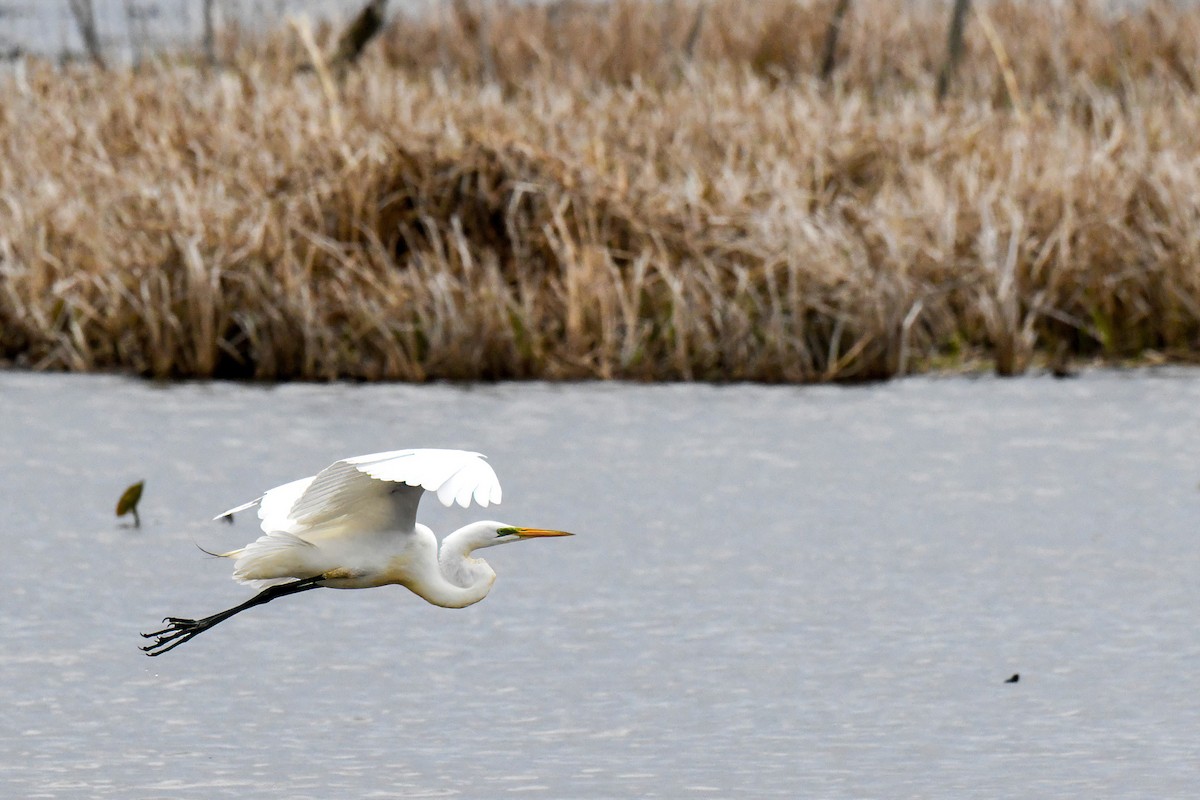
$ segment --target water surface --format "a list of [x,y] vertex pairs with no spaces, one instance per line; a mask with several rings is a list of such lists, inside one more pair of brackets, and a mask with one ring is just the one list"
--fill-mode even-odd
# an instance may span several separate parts
[[[3,624],[0,629],[0,785],[10,797],[723,797],[1185,797],[1200,784],[1200,540],[1200,372],[1093,372],[1075,380],[914,379],[858,388],[571,385],[428,386],[153,384],[117,378],[0,373]],[[250,517],[225,527],[211,515],[343,456],[406,446],[464,447],[488,453],[506,491],[500,509],[448,511],[426,502],[423,518],[441,532],[479,517],[578,531],[574,539],[535,541],[485,551],[500,578],[486,601],[460,612],[434,608],[399,587],[354,592],[314,591],[252,610],[156,660],[141,655],[138,635],[167,613],[198,617],[242,601],[251,591],[229,581],[230,566],[197,550],[234,548],[257,535]],[[125,485],[146,478],[141,530],[122,527],[111,511]]]

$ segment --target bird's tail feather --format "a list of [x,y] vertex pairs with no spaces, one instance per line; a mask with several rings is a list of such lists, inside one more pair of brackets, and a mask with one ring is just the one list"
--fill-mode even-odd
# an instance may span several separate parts
[[245,548],[241,548],[223,553],[214,552],[208,550],[197,543],[193,542],[194,545],[202,552],[208,555],[219,558],[236,558],[243,552]]
[[244,547],[224,555],[235,558],[233,577],[236,581],[262,587],[271,585],[295,578],[306,578],[324,571],[319,565],[314,563],[318,550],[316,546],[294,534],[282,531],[273,531],[262,536]]

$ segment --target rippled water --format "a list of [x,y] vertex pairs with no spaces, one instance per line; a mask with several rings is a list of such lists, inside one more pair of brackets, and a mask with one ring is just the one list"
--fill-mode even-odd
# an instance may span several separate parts
[[[502,385],[490,387],[158,385],[121,379],[0,373],[4,613],[0,633],[0,785],[10,797],[499,797],[1043,797],[1188,796],[1200,782],[1200,568],[1200,372],[1091,373],[1075,380],[916,379],[857,388],[582,385]],[[447,511],[427,502],[425,519],[442,531],[480,516],[578,531],[573,539],[537,541],[486,551],[500,578],[486,601],[460,612],[433,608],[399,587],[354,592],[314,591],[252,610],[156,660],[141,655],[138,635],[167,613],[200,616],[240,602],[251,592],[229,581],[229,566],[194,547],[232,548],[256,536],[248,517],[231,527],[207,521],[214,513],[344,456],[403,446],[458,446],[488,453],[506,489],[500,511]],[[122,488],[146,477],[142,529],[123,528],[111,515]]]

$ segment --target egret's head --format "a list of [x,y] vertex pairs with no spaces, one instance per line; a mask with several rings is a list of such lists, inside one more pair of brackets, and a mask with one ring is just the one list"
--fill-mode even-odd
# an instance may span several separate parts
[[476,543],[476,548],[488,547],[506,543],[536,538],[570,536],[574,534],[560,530],[514,526],[503,523],[491,521],[477,524],[481,526],[481,536]]
[[479,549],[535,538],[568,536],[573,535],[563,531],[539,528],[527,528],[494,521],[479,521],[466,526],[450,534],[442,541],[438,558],[443,575],[452,582],[461,587],[483,585],[487,589],[495,579],[495,573],[483,558],[471,558],[472,554]]

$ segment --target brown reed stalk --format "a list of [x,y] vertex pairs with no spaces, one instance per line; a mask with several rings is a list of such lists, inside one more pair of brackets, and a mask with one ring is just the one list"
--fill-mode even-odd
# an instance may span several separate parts
[[692,59],[704,25],[704,21],[708,8],[708,2],[700,2],[696,7],[691,24],[688,29],[682,48],[685,59],[690,61]]
[[1001,72],[1008,98],[1020,123],[1024,124],[1026,118],[1023,108],[1023,104],[1019,87],[1009,56],[1002,40],[985,9],[981,7],[976,9],[976,16],[980,24],[980,28],[996,58],[997,64]]
[[849,8],[850,0],[836,0],[825,35],[820,75],[823,80],[828,81],[832,74],[836,63],[837,47],[844,19]]
[[203,0],[202,7],[202,18],[203,22],[202,37],[202,49],[206,61],[209,66],[215,66],[218,62],[216,51],[216,39],[214,6],[215,0]]
[[341,71],[353,64],[358,60],[367,45],[383,28],[385,19],[387,0],[369,0],[346,26],[338,38],[333,52],[328,59],[328,63],[336,71]]
[[95,66],[102,70],[106,68],[106,64],[96,22],[94,7],[91,0],[69,0],[68,6],[75,21],[86,51]]
[[940,70],[938,74],[936,96],[940,103],[946,97],[953,74],[962,56],[963,38],[967,13],[970,8],[970,0],[955,0],[947,36],[946,53]]

